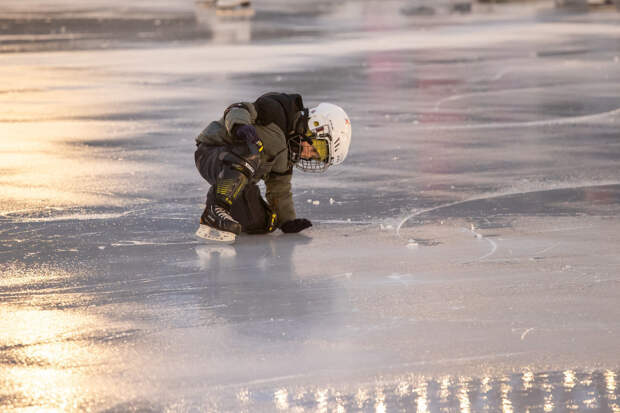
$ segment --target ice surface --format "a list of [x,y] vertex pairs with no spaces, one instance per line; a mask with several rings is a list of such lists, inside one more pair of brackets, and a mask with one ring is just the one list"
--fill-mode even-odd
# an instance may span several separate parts
[[[619,281],[620,123],[620,14],[608,11],[577,15],[556,12],[547,4],[475,6],[472,15],[438,13],[433,17],[408,14],[408,1],[256,1],[256,19],[226,23],[192,1],[95,1],[9,0],[0,4],[0,172],[0,410],[103,411],[560,411],[614,411],[619,409],[620,285]],[[311,219],[315,226],[297,235],[242,236],[235,246],[209,246],[194,238],[207,187],[193,167],[194,136],[232,101],[252,99],[269,90],[299,91],[308,105],[331,100],[348,110],[355,139],[346,162],[322,175],[294,173],[294,195],[298,216]]]

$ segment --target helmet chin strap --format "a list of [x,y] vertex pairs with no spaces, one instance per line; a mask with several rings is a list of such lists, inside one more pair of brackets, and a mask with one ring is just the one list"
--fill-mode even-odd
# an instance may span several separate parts
[[304,140],[305,136],[308,134],[309,130],[308,121],[309,123],[309,112],[308,108],[304,108],[297,113],[293,130],[291,131],[289,139],[294,137],[299,136]]
[[302,142],[306,142],[312,145],[312,140],[315,136],[309,128],[309,108],[303,108],[298,114],[295,125],[295,128],[287,139],[289,147],[289,158],[294,164],[301,159]]

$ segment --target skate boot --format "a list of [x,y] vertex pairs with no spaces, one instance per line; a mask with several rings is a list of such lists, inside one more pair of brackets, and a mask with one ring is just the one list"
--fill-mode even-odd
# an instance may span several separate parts
[[212,203],[207,205],[200,219],[200,226],[196,233],[196,236],[209,240],[223,242],[234,242],[237,235],[239,235],[241,231],[241,225],[230,215],[228,208]]
[[233,203],[246,186],[248,182],[253,176],[260,162],[260,157],[256,154],[244,157],[231,152],[225,152],[220,156],[223,166],[214,186],[209,190],[206,207],[201,217],[200,226],[195,235],[208,240],[231,243],[235,241],[236,236],[240,234],[242,227],[240,223],[231,216],[231,210]]

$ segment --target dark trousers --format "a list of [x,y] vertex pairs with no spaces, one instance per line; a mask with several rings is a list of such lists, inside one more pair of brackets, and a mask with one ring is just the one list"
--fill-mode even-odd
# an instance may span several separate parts
[[[258,185],[254,182],[251,179],[233,203],[231,209],[231,216],[241,224],[243,232],[250,233],[266,233],[268,227],[272,212],[265,200],[262,197]],[[207,195],[207,204],[214,201],[215,196],[213,187],[216,183],[217,178],[220,172],[225,166],[220,158],[220,154],[231,150],[231,146],[208,146],[204,144],[200,144],[195,153],[195,164],[200,174],[211,186]]]

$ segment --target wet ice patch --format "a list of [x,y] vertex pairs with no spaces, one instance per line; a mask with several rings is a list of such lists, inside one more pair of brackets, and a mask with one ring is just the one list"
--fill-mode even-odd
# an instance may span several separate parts
[[383,230],[390,231],[394,230],[398,227],[399,223],[399,219],[389,218],[384,220],[380,223],[380,229]]
[[[133,213],[137,210],[132,210],[120,212],[110,212],[106,213],[90,212],[80,210],[72,212],[61,208],[51,208],[35,214],[21,214],[9,213],[3,214],[4,217],[9,219],[15,223],[32,223],[66,221],[104,220],[121,218]],[[61,212],[58,214],[55,212]]]
[[413,275],[409,273],[393,273],[386,277],[386,278],[392,282],[395,282],[403,284],[408,284],[413,281]]
[[106,213],[98,214],[94,213],[86,214],[81,214],[72,214],[56,216],[45,217],[22,218],[14,221],[19,223],[40,222],[69,221],[74,220],[82,221],[83,220],[101,220],[119,218],[128,214],[124,213]]
[[9,262],[0,266],[0,288],[31,288],[37,285],[41,285],[80,276],[82,275],[82,270],[78,269],[67,269],[54,264],[27,264],[16,262]]
[[116,247],[139,246],[161,246],[176,245],[193,244],[197,244],[199,241],[169,241],[137,240],[122,240],[117,242],[111,243],[110,246]]
[[400,280],[404,278],[408,278],[412,277],[412,275],[408,273],[401,274],[399,273],[393,273],[387,277],[390,279],[396,280]]

